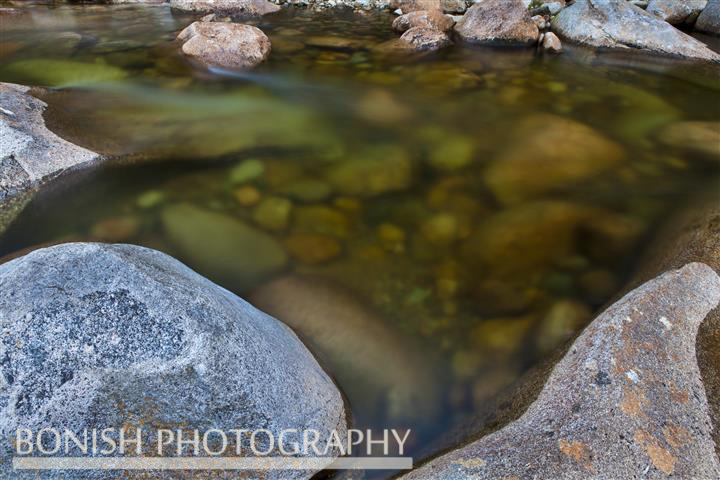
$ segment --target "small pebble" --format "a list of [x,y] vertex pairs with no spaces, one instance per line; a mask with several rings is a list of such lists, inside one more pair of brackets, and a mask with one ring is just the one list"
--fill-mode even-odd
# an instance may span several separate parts
[[253,212],[253,218],[258,225],[268,230],[275,231],[284,230],[287,226],[289,221],[292,208],[292,203],[287,199],[279,197],[267,197],[259,203]]
[[239,204],[244,207],[248,207],[256,205],[260,201],[261,197],[260,191],[256,188],[250,185],[246,185],[234,190],[233,195]]

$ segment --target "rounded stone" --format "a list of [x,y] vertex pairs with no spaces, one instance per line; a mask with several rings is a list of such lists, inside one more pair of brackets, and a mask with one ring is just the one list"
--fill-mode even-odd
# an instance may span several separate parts
[[[333,382],[290,328],[164,254],[139,246],[73,243],[38,250],[0,266],[0,323],[3,360],[0,364],[0,435],[9,440],[0,447],[0,477],[19,478],[11,466],[14,452],[11,446],[16,429],[67,428],[81,436],[83,429],[142,428],[146,455],[157,450],[156,428],[211,429],[267,429],[277,437],[283,429],[318,429],[322,444],[334,429],[344,438],[347,429],[343,399]],[[67,471],[63,479],[117,479],[118,471]],[[309,478],[313,473],[301,472],[253,472],[266,478]],[[71,444],[69,456],[82,456],[82,452]],[[170,478],[169,474],[158,473],[154,478]]]

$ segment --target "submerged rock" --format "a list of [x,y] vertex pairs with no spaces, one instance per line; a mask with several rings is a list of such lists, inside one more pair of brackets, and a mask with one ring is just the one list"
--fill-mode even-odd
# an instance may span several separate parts
[[720,160],[720,122],[686,121],[682,121],[667,125],[658,134],[659,141],[668,146],[693,151]]
[[[73,243],[38,250],[0,266],[0,322],[4,360],[0,366],[0,432],[7,440],[0,450],[0,472],[4,478],[21,478],[20,472],[13,470],[11,441],[17,428],[29,428],[36,432],[43,428],[70,429],[80,437],[83,429],[126,428],[143,428],[145,455],[157,454],[157,441],[153,433],[156,428],[176,429],[267,429],[277,437],[283,429],[314,429],[321,432],[319,446],[324,446],[332,429],[345,438],[347,429],[343,398],[335,385],[290,328],[164,254],[139,246]],[[62,477],[70,479],[111,479],[123,474],[117,471],[67,472]],[[265,478],[311,478],[313,471],[252,472]],[[176,478],[172,475],[155,472],[152,478]],[[84,455],[74,446],[70,455]],[[331,448],[329,462],[339,453]],[[243,441],[244,455],[250,450]],[[220,444],[209,447],[219,451]]]
[[249,16],[260,16],[279,11],[281,7],[266,0],[169,0],[170,6],[175,9],[194,12],[211,12],[221,14]]
[[434,10],[432,11],[414,11],[397,17],[392,24],[392,28],[399,32],[404,32],[414,27],[420,27],[429,28],[444,32],[451,30],[454,24],[454,20],[450,16]]
[[709,0],[686,0],[682,1],[674,0],[651,0],[648,5],[646,11],[673,25],[688,23],[693,23],[706,6]]
[[707,6],[705,8],[698,17],[694,28],[699,31],[716,35],[720,35],[720,0],[708,0]]
[[309,233],[327,235],[343,238],[349,236],[351,228],[351,221],[342,211],[322,205],[309,205],[307,206],[300,206],[295,209],[294,220],[293,225],[295,230],[305,233]]
[[287,237],[284,242],[285,246],[293,257],[303,263],[310,264],[318,264],[326,262],[340,255],[342,247],[339,241],[335,238],[331,236],[318,234],[294,233]]
[[643,50],[652,53],[720,62],[720,55],[711,50],[701,42],[681,32],[662,20],[626,1],[588,0],[579,0],[562,10],[554,19],[552,25],[553,31],[568,40],[593,47],[603,48]]
[[538,201],[524,203],[491,216],[477,226],[470,237],[463,244],[460,251],[462,259],[472,268],[498,280],[502,278],[512,278],[518,275],[526,276],[551,264],[554,260],[571,256],[575,249],[575,240],[578,229],[593,214],[586,206],[557,201]]
[[293,205],[291,201],[285,198],[271,196],[263,199],[255,208],[252,215],[255,222],[264,229],[274,231],[281,231],[285,229],[289,222]]
[[538,29],[521,0],[485,0],[470,7],[463,17],[455,25],[454,30],[461,40],[469,43],[480,44],[513,44],[528,45],[533,44],[537,41],[539,34]]
[[97,154],[65,141],[46,128],[42,114],[48,104],[28,94],[29,87],[0,82],[0,205],[11,198],[49,181],[70,169],[89,165],[102,158]]
[[271,236],[227,215],[206,210],[187,204],[176,204],[164,208],[161,217],[165,231],[169,239],[179,250],[186,262],[204,274],[230,287],[243,288],[253,285],[269,275],[282,269],[287,262],[287,255],[281,245]]
[[508,150],[489,165],[485,173],[485,180],[490,189],[501,202],[506,204],[517,203],[531,197],[575,185],[618,165],[624,160],[625,155],[622,148],[590,127],[570,119],[552,115],[539,114],[528,117],[515,128],[517,141],[511,142]]
[[199,61],[207,66],[234,68],[252,68],[266,60],[269,55],[271,48],[270,41],[264,33],[258,28],[248,25],[233,23],[195,22],[178,34],[178,39],[186,41],[181,47],[184,54]]
[[316,277],[292,276],[272,281],[249,295],[250,302],[289,325],[298,332],[328,361],[333,373],[355,406],[362,405],[362,411],[372,410],[394,424],[410,419],[430,422],[438,412],[441,381],[437,376],[431,358],[421,350],[408,346],[410,341],[388,325],[387,321],[368,308],[366,303],[335,285]]
[[339,191],[344,194],[364,196],[373,196],[388,192],[406,189],[409,185],[412,177],[412,163],[407,153],[402,148],[394,146],[377,146],[375,147],[368,147],[349,158],[328,169],[327,180]]
[[64,87],[71,87],[85,86],[93,84],[113,82],[121,80],[128,75],[125,71],[117,67],[99,62],[93,63],[55,59],[27,59],[16,61],[4,67],[5,71],[34,84],[43,86]]
[[691,263],[678,270],[668,272],[632,291],[596,318],[574,343],[567,354],[555,367],[538,398],[520,418],[498,431],[434,460],[402,478],[408,479],[505,478],[668,478],[719,478],[720,465],[714,451],[707,399],[695,356],[695,341],[698,328],[705,317],[720,302],[720,278],[707,264]]

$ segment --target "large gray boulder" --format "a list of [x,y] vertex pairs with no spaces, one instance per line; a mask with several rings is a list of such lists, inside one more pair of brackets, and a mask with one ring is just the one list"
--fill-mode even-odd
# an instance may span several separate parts
[[[81,438],[83,429],[140,427],[149,434],[158,428],[211,429],[268,429],[278,438],[281,429],[316,429],[321,435],[321,449],[333,429],[346,438],[346,413],[340,392],[290,328],[162,253],[139,246],[75,243],[38,250],[0,266],[0,434],[5,440],[0,448],[0,477],[17,478],[11,467],[11,440],[16,429],[68,428]],[[122,478],[117,471],[78,471],[63,478]],[[264,478],[310,478],[310,471],[265,472]],[[157,448],[151,436],[143,444],[152,446],[148,454]],[[158,471],[152,478],[165,478]]]
[[538,398],[519,419],[502,429],[453,452],[442,456],[403,477],[407,479],[510,478],[576,479],[595,478],[631,479],[636,478],[720,478],[720,464],[714,450],[707,400],[696,358],[695,343],[698,328],[706,316],[720,302],[720,277],[704,263],[691,263],[678,270],[667,272],[630,292],[595,319],[577,339],[554,369]]
[[211,67],[241,68],[245,69],[255,67],[267,59],[271,49],[271,43],[267,36],[259,29],[254,26],[236,23],[214,22],[204,22],[200,21],[192,24],[179,33],[178,40],[184,41],[182,48],[183,53],[205,65]]
[[651,0],[648,5],[646,10],[650,13],[673,25],[694,22],[706,6],[708,2],[707,0]]
[[720,56],[711,50],[701,42],[683,33],[656,16],[624,0],[579,0],[560,11],[553,21],[552,28],[562,38],[588,46],[600,48],[641,50],[661,55],[682,57],[716,62],[720,62]]
[[46,128],[42,114],[47,104],[29,94],[29,87],[5,83],[0,83],[0,209],[6,201],[56,177],[68,170],[93,163],[101,158],[98,154],[75,145],[59,137]]
[[695,25],[695,29],[702,32],[716,35],[720,35],[720,0],[709,0],[705,8],[698,17]]
[[454,28],[457,35],[464,42],[475,44],[514,44],[527,45],[536,43],[539,36],[539,31],[535,23],[531,18],[526,7],[521,0],[486,0],[473,4],[457,23]]

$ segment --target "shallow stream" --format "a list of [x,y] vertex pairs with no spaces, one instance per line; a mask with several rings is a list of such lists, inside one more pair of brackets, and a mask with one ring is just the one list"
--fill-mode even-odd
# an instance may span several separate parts
[[410,455],[431,451],[443,436],[483,414],[499,393],[580,330],[623,286],[657,225],[695,192],[718,186],[718,160],[695,140],[690,122],[719,120],[720,86],[717,70],[636,56],[600,55],[572,48],[556,57],[525,49],[471,49],[457,46],[435,55],[398,59],[382,45],[393,37],[390,14],[282,12],[256,22],[272,41],[270,60],[252,72],[203,71],[182,58],[174,36],[194,18],[163,7],[45,6],[39,2],[30,12],[4,22],[0,46],[0,81],[50,87],[38,95],[50,105],[45,116],[49,126],[65,139],[115,158],[107,165],[65,177],[37,195],[0,239],[0,257],[43,244],[89,240],[134,243],[165,251],[294,327],[337,380],[348,399],[356,428],[411,428]]

